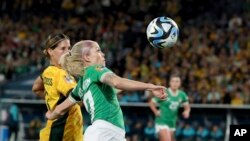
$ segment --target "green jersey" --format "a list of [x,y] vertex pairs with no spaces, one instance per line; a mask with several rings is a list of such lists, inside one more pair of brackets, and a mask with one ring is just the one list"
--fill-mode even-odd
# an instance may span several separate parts
[[107,73],[114,73],[107,68],[99,65],[94,65],[88,67],[84,69],[84,74],[78,81],[77,85],[72,91],[71,96],[70,94],[70,99],[75,102],[78,101],[83,101],[84,104],[87,111],[90,115],[92,123],[98,119],[107,121],[123,129],[124,129],[124,125],[123,114],[120,107],[116,94],[115,90],[110,86],[103,83],[102,82],[102,77]]
[[160,116],[156,117],[155,121],[157,125],[158,124],[165,124],[170,123],[168,122],[175,123],[176,121],[178,112],[178,108],[179,108],[181,104],[186,103],[188,103],[188,98],[185,92],[180,90],[178,90],[176,95],[175,96],[171,90],[172,89],[167,89],[166,92],[168,94],[168,98],[166,100],[162,100],[158,98],[153,98],[153,102],[154,102],[159,104]]

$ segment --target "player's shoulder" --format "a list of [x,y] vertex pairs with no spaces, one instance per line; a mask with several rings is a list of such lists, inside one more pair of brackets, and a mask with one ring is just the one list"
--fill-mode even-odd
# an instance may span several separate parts
[[99,72],[103,70],[104,68],[105,70],[105,66],[101,65],[91,65],[93,66],[89,66],[86,71],[95,71]]
[[182,95],[187,95],[187,93],[185,91],[181,90],[179,90],[179,93]]
[[42,76],[52,76],[65,75],[66,73],[66,71],[58,67],[54,66],[49,66],[45,68],[42,73]]
[[49,66],[47,66],[43,71],[43,73],[53,72],[51,73],[56,72],[60,70],[61,70],[61,69],[55,66],[51,65]]

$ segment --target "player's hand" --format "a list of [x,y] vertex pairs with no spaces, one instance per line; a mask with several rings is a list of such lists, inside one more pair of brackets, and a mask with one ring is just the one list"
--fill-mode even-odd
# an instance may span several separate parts
[[183,111],[183,113],[182,114],[185,119],[189,118],[190,114],[190,112],[188,111]]
[[151,91],[154,96],[159,98],[163,100],[165,100],[167,97],[167,95],[165,91],[166,88],[162,86],[154,85],[153,84],[149,87],[151,88],[146,89],[150,91]]
[[154,113],[155,115],[156,116],[160,116],[160,110],[158,110]]
[[45,115],[47,119],[52,120],[51,117],[52,111],[48,110]]

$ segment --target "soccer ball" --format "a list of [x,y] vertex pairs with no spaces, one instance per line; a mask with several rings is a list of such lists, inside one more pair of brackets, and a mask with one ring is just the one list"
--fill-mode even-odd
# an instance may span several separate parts
[[177,41],[179,33],[179,29],[175,21],[170,18],[166,17],[157,17],[150,22],[147,28],[146,34],[147,32],[147,38],[151,45],[156,48],[168,48],[173,46]]

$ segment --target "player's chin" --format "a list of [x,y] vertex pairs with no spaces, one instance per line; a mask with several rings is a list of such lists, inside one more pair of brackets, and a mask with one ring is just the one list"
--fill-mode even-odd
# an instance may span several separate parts
[[106,66],[106,62],[105,61],[101,64],[105,67]]

